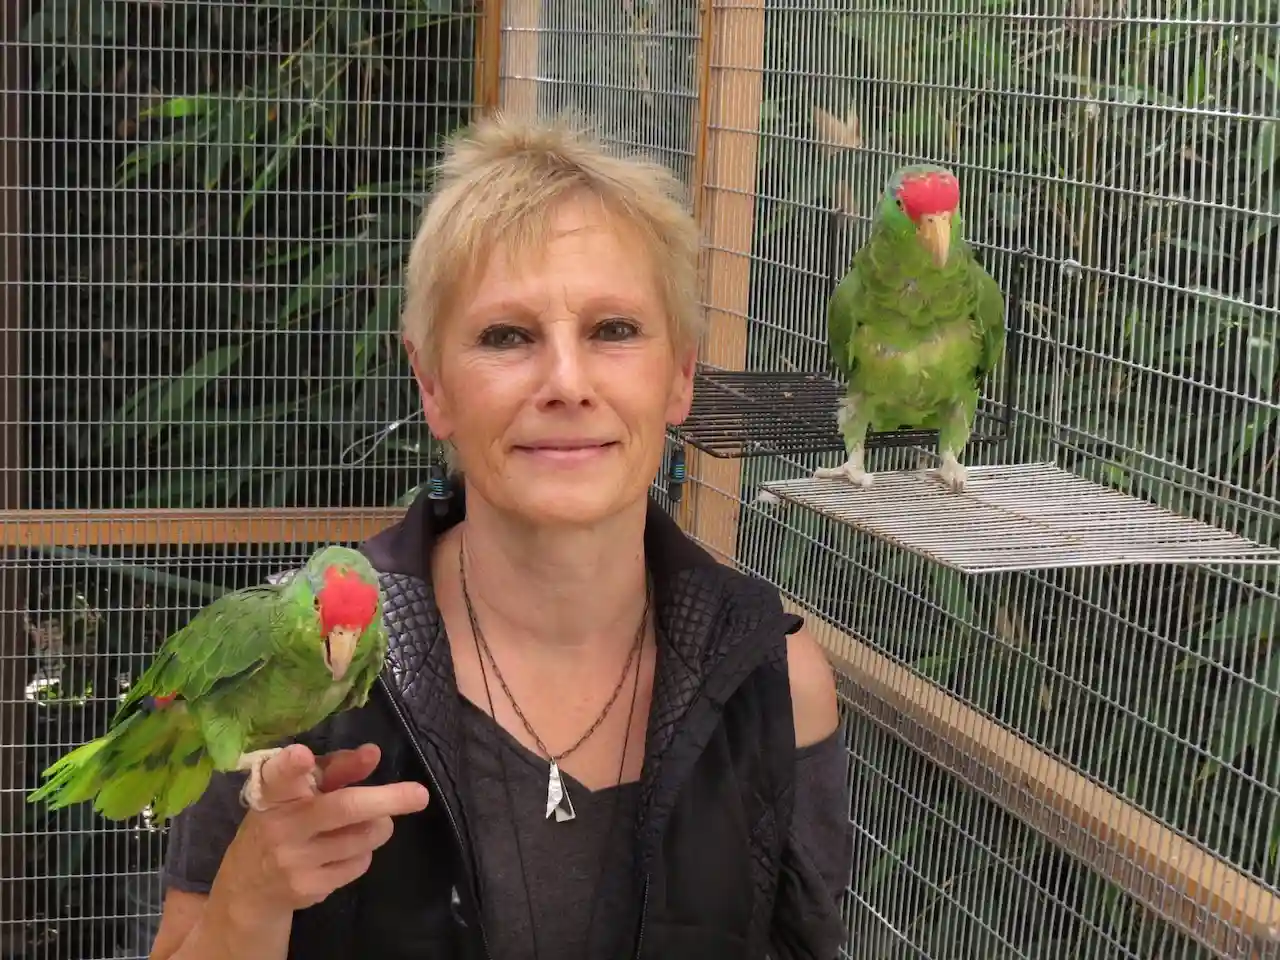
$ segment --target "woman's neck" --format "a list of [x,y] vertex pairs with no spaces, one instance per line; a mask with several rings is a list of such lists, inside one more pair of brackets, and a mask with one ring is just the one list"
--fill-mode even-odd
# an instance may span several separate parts
[[550,650],[631,644],[645,601],[645,567],[643,547],[646,507],[644,500],[598,527],[550,529],[529,527],[468,493],[466,519],[440,543],[447,552],[440,566],[457,574],[458,552],[461,547],[468,593],[487,636],[508,635]]

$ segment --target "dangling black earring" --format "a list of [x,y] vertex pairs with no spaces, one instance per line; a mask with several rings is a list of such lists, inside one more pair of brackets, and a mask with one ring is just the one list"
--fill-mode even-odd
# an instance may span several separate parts
[[428,499],[432,501],[432,508],[435,515],[441,517],[445,515],[449,508],[449,502],[454,495],[445,465],[439,459],[435,459],[430,466],[427,483],[428,493]]
[[682,498],[682,491],[687,478],[686,457],[683,445],[673,449],[669,465],[667,480],[667,493],[670,500],[674,503],[679,503]]

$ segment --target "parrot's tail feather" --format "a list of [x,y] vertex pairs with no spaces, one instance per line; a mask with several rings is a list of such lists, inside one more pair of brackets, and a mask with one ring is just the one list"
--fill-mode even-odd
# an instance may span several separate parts
[[149,805],[158,821],[172,817],[199,798],[209,783],[213,768],[200,732],[184,705],[132,714],[103,736],[68,753],[44,771],[45,783],[27,797],[29,802],[45,801],[51,810],[91,800],[98,812],[110,820],[124,820],[141,814]]
[[86,743],[64,755],[46,769],[42,775],[47,781],[27,798],[29,802],[46,801],[50,809],[57,809],[92,798],[96,790],[93,773],[96,755],[109,743],[110,735]]

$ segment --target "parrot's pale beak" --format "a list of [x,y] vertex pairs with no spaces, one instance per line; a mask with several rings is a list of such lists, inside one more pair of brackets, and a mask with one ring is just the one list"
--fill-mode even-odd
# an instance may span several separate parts
[[951,234],[951,215],[946,213],[922,216],[917,228],[917,235],[921,243],[930,253],[937,267],[941,268],[945,266],[948,260]]
[[353,657],[359,636],[356,630],[345,627],[335,627],[324,640],[325,663],[335,682],[343,680]]

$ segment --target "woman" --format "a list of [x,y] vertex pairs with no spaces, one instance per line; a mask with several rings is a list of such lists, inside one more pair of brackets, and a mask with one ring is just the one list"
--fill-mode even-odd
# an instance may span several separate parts
[[247,811],[239,799],[242,777],[224,776],[173,825],[166,868],[167,898],[152,957],[179,960],[550,958],[834,958],[846,937],[838,907],[851,861],[845,751],[838,734],[835,686],[824,654],[771,588],[714,561],[649,500],[648,488],[660,465],[666,427],[688,414],[700,320],[696,281],[698,237],[673,178],[661,166],[613,157],[571,130],[491,120],[456,140],[442,165],[408,263],[403,328],[427,421],[460,470],[448,512],[422,496],[404,519],[362,547],[382,574],[392,646],[387,670],[366,708],[337,716],[265,765],[261,802]]

